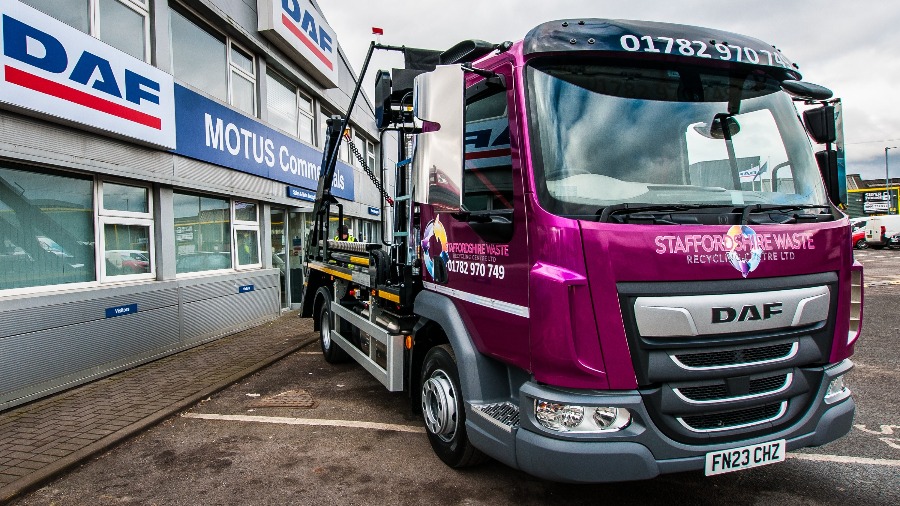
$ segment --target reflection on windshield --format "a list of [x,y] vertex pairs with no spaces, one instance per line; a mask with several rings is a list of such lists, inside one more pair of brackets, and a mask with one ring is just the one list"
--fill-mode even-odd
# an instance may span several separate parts
[[539,155],[535,160],[539,197],[544,208],[562,215],[592,215],[601,207],[624,203],[670,204],[826,204],[820,176],[792,103],[775,80],[760,74],[731,74],[691,69],[654,69],[584,65],[529,66],[530,106]]

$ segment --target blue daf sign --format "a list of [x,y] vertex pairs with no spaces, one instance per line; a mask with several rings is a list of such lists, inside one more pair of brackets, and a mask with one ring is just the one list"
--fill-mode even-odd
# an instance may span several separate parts
[[[301,142],[196,93],[176,83],[175,87],[176,121],[176,146],[175,153],[254,175],[300,187],[314,189],[318,187],[322,152]],[[353,170],[350,166],[338,161],[332,186],[332,195],[348,200],[354,200],[354,187]]]

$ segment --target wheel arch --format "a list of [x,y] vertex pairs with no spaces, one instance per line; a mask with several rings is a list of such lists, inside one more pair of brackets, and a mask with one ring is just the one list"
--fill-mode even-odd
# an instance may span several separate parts
[[450,344],[456,357],[463,397],[466,401],[476,403],[499,398],[508,399],[510,392],[508,370],[503,364],[479,352],[453,300],[446,296],[428,291],[421,291],[415,299],[414,312],[421,317],[414,330],[414,347],[410,365],[409,377],[410,395],[413,407],[417,410],[420,393],[419,378],[425,355],[431,347],[443,344]]
[[[311,317],[317,320],[317,316],[319,308],[317,293],[319,288],[329,286],[330,281],[330,277],[324,273],[313,269],[309,269],[301,301],[301,308],[299,314],[300,317]],[[318,323],[316,320],[315,325],[315,330],[318,330]]]
[[310,292],[313,294],[313,300],[310,305],[311,309],[311,315],[313,319],[313,326],[315,331],[319,331],[321,328],[321,324],[319,316],[322,306],[327,302],[319,290],[324,289],[328,291],[330,300],[334,299],[333,290],[324,284],[320,284],[315,290]]

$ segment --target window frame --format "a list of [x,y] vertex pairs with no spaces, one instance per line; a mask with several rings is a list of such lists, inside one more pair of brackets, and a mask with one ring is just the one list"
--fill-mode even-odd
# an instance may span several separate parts
[[[258,55],[239,43],[232,37],[218,28],[195,10],[179,0],[169,0],[170,12],[168,21],[169,25],[170,62],[172,68],[173,77],[180,82],[184,83],[214,100],[221,101],[218,97],[211,95],[204,90],[195,87],[174,74],[174,62],[176,49],[171,28],[171,11],[175,11],[199,29],[205,31],[211,36],[223,42],[225,51],[225,67],[227,71],[226,82],[226,96],[225,103],[236,111],[242,114],[248,114],[234,104],[233,80],[235,71],[252,82],[254,110],[251,117],[258,118],[260,108],[258,79],[259,61]],[[246,70],[233,62],[232,53],[233,49],[251,57],[252,76]]]
[[[142,59],[146,64],[151,62],[151,25],[149,0],[113,0],[143,17],[143,38],[144,54]],[[88,7],[88,30],[87,34],[103,42],[111,47],[113,46],[102,40],[101,36],[102,32],[102,25],[100,13],[100,0],[85,0]]]
[[[234,270],[250,270],[262,268],[262,256],[260,222],[259,214],[262,208],[259,202],[249,200],[231,199],[232,247],[232,264]],[[258,262],[250,264],[241,264],[238,249],[239,245],[237,236],[239,231],[250,231],[256,233],[256,248],[258,255]],[[238,220],[237,215],[238,203],[251,204],[255,207],[256,213],[256,221]]]
[[[114,0],[130,9],[144,18],[144,56],[143,60],[146,64],[151,62],[151,25],[149,0]],[[100,0],[89,0],[91,7],[90,13],[91,35],[102,41],[102,24],[100,21]]]
[[[133,182],[104,178],[95,178],[95,213],[96,219],[95,242],[96,271],[98,280],[101,284],[105,283],[151,279],[156,279],[155,231],[154,208],[154,198],[152,186],[138,184]],[[148,241],[149,273],[114,275],[107,274],[106,258],[105,225],[124,225],[129,226],[136,225],[148,227],[149,231]],[[104,186],[107,183],[146,189],[148,198],[148,210],[146,213],[104,209]]]
[[[175,188],[173,191],[173,206],[178,195],[201,199],[206,198],[214,199],[228,203],[229,233],[228,237],[230,242],[228,252],[230,256],[230,266],[223,268],[181,272],[177,272],[178,256],[178,241],[177,236],[178,232],[175,229],[176,239],[174,246],[176,251],[175,255],[176,267],[176,279],[180,279],[198,277],[221,274],[231,272],[235,270],[236,260],[234,257],[234,237],[233,229],[234,225],[233,220],[234,208],[231,198],[215,194],[200,192],[185,188]],[[172,224],[177,229],[180,225],[176,223]],[[202,208],[197,211],[202,214]]]
[[[312,146],[317,146],[317,124],[315,116],[316,112],[316,102],[312,95],[296,84],[280,72],[272,68],[267,68],[266,74],[281,85],[289,85],[288,89],[293,88],[294,98],[294,108],[297,114],[293,127],[293,131],[288,132],[273,124],[270,119],[269,124],[282,132],[286,132],[299,140]],[[305,139],[300,136],[301,131],[299,122],[308,120],[310,125],[310,132],[309,139]],[[301,102],[308,102],[310,105],[308,111],[301,108]],[[266,107],[269,111],[269,94],[267,89]]]
[[[306,93],[299,86],[296,87],[297,99],[297,107],[299,112],[298,117],[298,133],[297,137],[302,141],[307,142],[311,145],[316,146],[316,136],[315,101],[310,94]],[[310,139],[307,141],[299,137],[299,123],[302,119],[301,116],[305,116],[310,122]],[[299,107],[302,98],[309,102],[310,106],[309,110],[305,111]]]
[[[254,52],[246,49],[231,38],[225,35],[228,49],[226,59],[229,70],[228,81],[228,91],[229,105],[242,112],[248,113],[235,105],[234,78],[234,73],[237,72],[240,76],[250,81],[253,91],[252,102],[253,111],[249,113],[254,117],[258,117],[259,111],[259,99],[257,73],[258,71],[257,58]],[[246,57],[249,56],[251,67],[254,73],[250,74],[245,68],[233,62],[233,51],[237,51]]]
[[24,164],[17,161],[5,160],[1,167],[33,173],[43,174],[58,177],[68,177],[91,182],[90,196],[92,200],[91,205],[93,228],[91,238],[94,242],[94,276],[92,280],[76,282],[26,286],[4,289],[0,289],[0,299],[24,295],[39,294],[64,290],[73,290],[96,287],[100,286],[98,265],[99,259],[96,246],[99,235],[97,220],[97,211],[99,204],[97,200],[97,178],[83,173],[55,166]]
[[369,167],[371,171],[375,172],[377,164],[378,156],[375,150],[375,143],[372,141],[367,139],[366,154],[366,160]]
[[[326,120],[335,114],[325,107],[321,107],[319,110],[320,125],[318,125],[318,132],[321,138],[316,146],[323,151],[325,147],[327,126]],[[341,141],[338,156],[338,160],[343,162],[348,165],[355,166],[352,160],[353,158],[347,142]],[[355,135],[355,127],[349,122],[346,128],[350,130],[351,138]]]

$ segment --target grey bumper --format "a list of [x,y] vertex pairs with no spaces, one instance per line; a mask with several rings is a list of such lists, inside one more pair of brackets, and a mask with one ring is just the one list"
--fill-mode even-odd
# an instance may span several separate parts
[[[520,409],[520,426],[506,433],[498,432],[497,426],[470,412],[467,422],[469,436],[475,446],[501,461],[535,476],[559,482],[592,483],[649,479],[662,474],[703,469],[707,452],[783,439],[787,440],[787,450],[822,445],[841,437],[851,431],[856,405],[850,396],[831,403],[824,402],[824,396],[831,379],[848,371],[853,364],[846,361],[825,370],[825,376],[814,403],[807,413],[787,428],[764,435],[723,444],[689,445],[675,441],[663,434],[652,422],[638,392],[599,393],[563,391],[528,382],[521,390]],[[633,418],[631,425],[622,431],[605,434],[562,434],[548,431],[536,423],[531,406],[535,398],[570,404],[625,407],[631,411]]]

